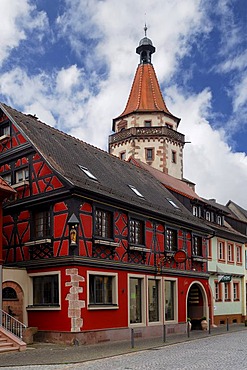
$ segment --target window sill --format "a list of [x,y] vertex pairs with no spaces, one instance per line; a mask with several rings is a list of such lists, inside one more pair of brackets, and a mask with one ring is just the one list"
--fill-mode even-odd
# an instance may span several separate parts
[[119,247],[119,243],[117,242],[112,241],[105,239],[94,239],[94,243],[98,245],[100,245],[109,246],[115,248]]
[[16,189],[17,188],[24,186],[29,185],[29,181],[27,180],[23,180],[25,181],[21,181],[12,185],[12,188]]
[[7,134],[0,136],[0,142],[2,142],[6,140],[10,139],[10,135],[5,135]]
[[203,262],[207,262],[207,259],[201,256],[192,255],[193,261]]
[[87,306],[88,310],[106,310],[119,309],[119,308],[118,304],[106,305],[99,305],[101,304],[97,305],[92,304]]
[[61,310],[61,306],[60,305],[54,306],[50,305],[52,306],[47,305],[47,306],[40,305],[42,306],[36,306],[30,305],[26,307],[27,311],[38,311],[43,310],[41,311],[49,310],[53,310],[51,311],[57,310]]
[[144,252],[147,253],[145,252],[150,252],[150,249],[140,246],[130,245],[129,248],[129,250]]
[[39,239],[41,240],[36,240],[28,242],[27,242],[23,245],[27,246],[30,246],[44,244],[51,244],[51,239]]

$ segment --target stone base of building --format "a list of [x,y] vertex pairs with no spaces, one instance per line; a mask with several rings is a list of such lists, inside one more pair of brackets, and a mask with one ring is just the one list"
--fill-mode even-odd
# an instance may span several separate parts
[[[164,332],[164,325],[154,325],[156,326],[142,327],[134,327],[132,332],[131,328],[124,328],[110,329],[89,331],[75,332],[68,332],[46,331],[38,331],[34,336],[34,341],[38,342],[53,343],[58,343],[70,345],[85,345],[116,341],[124,341],[128,340],[131,341],[131,335],[134,335],[134,338],[138,339],[139,338],[145,339],[150,338],[163,338]],[[165,326],[166,334],[185,334],[187,331],[187,323],[182,323],[178,324],[170,324]]]
[[234,324],[239,324],[245,322],[245,317],[240,314],[231,314],[229,315],[215,315],[214,318],[214,325],[218,326],[221,325],[226,325],[227,323],[227,319],[229,325]]

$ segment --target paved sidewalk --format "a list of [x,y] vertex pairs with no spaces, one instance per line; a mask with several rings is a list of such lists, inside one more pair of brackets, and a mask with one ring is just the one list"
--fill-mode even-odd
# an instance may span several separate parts
[[215,328],[211,328],[211,334],[207,331],[191,331],[189,337],[185,334],[170,334],[166,336],[166,340],[164,343],[162,338],[140,339],[139,338],[134,340],[134,348],[131,348],[131,341],[114,342],[94,345],[72,346],[53,344],[41,343],[37,343],[27,346],[27,351],[21,352],[0,354],[0,367],[13,366],[36,365],[61,364],[78,363],[91,360],[114,356],[127,353],[132,353],[138,351],[160,347],[188,341],[197,340],[215,335],[226,334],[231,334],[231,332],[242,331],[247,330],[244,324],[232,324],[227,332],[227,328],[225,325]]

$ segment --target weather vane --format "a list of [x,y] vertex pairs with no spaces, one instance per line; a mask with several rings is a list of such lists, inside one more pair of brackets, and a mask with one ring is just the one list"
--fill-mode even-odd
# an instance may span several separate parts
[[145,38],[147,35],[147,29],[148,29],[146,24],[145,22],[144,30],[145,34]]

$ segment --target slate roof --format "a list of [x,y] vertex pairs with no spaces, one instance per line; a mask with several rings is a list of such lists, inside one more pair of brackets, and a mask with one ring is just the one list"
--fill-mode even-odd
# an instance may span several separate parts
[[[71,136],[43,123],[31,116],[23,114],[4,104],[0,104],[0,108],[2,108],[9,118],[20,130],[27,139],[49,164],[53,169],[63,177],[72,188],[77,188],[82,193],[88,192],[107,197],[115,201],[124,203],[140,209],[144,212],[153,212],[163,217],[168,217],[174,222],[182,222],[198,228],[206,230],[210,233],[210,228],[206,227],[183,206],[164,186],[148,172],[118,158],[108,153]],[[78,165],[88,168],[98,181],[92,180],[80,169]],[[144,198],[139,197],[130,189],[128,185],[135,186]],[[173,200],[173,202],[179,205],[178,209],[171,205],[166,198]]]
[[[238,218],[236,219],[241,219],[243,221],[247,222],[247,210],[244,209],[240,206],[234,202],[230,200],[229,200],[226,206],[227,206],[228,210],[236,217]],[[232,210],[231,204],[237,209],[238,213],[235,212],[233,208]]]
[[137,165],[137,166],[146,170],[149,172],[157,179],[168,189],[176,192],[190,199],[197,199],[202,201],[202,200],[188,184],[183,181],[178,179],[163,172],[162,172],[155,168],[139,160],[139,159],[132,158],[131,157],[130,162]]

